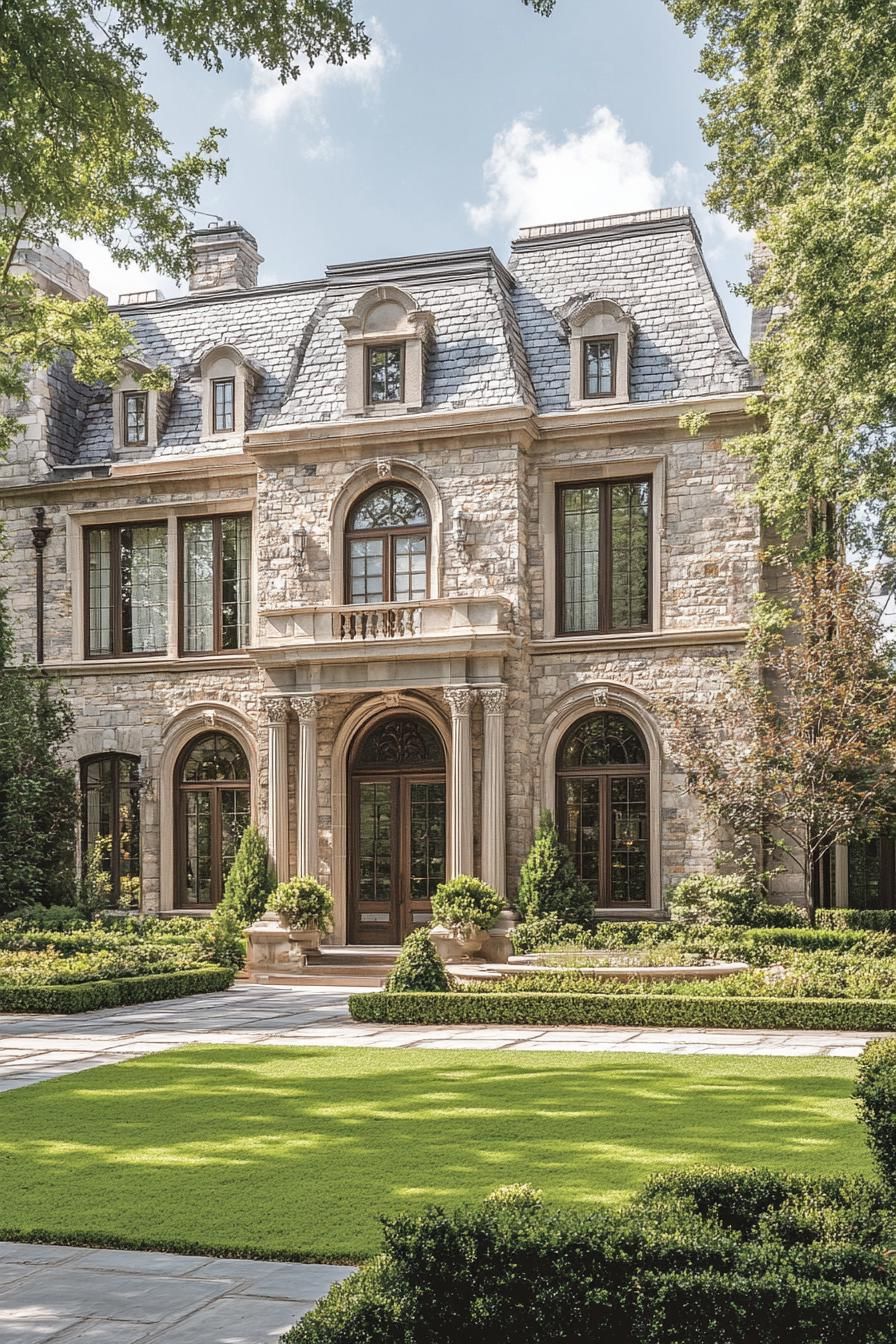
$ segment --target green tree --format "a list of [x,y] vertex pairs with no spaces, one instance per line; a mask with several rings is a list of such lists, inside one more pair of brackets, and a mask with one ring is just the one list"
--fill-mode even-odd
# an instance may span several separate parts
[[594,918],[594,896],[579,878],[568,849],[562,843],[551,812],[546,810],[541,813],[537,831],[531,848],[521,869],[517,897],[517,908],[523,919],[529,921],[554,912],[565,922],[581,922]]
[[243,831],[239,847],[225,882],[224,893],[220,906],[232,911],[245,927],[260,917],[267,907],[268,898],[276,886],[276,882],[266,840],[256,827],[250,825]]
[[707,203],[756,235],[769,264],[744,290],[755,306],[778,314],[751,355],[764,376],[764,391],[752,407],[760,416],[757,429],[733,445],[753,459],[758,497],[765,516],[786,539],[813,533],[825,542],[832,526],[892,555],[896,541],[896,252],[896,10],[890,0],[664,0],[676,20],[702,40],[700,69],[706,77],[704,137],[715,152]]
[[74,847],[77,813],[77,797],[73,771],[62,763],[60,751],[72,728],[72,714],[66,701],[45,675],[33,665],[13,663],[11,632],[5,603],[0,593],[0,913],[32,901],[45,905],[72,903],[75,895],[75,860]]

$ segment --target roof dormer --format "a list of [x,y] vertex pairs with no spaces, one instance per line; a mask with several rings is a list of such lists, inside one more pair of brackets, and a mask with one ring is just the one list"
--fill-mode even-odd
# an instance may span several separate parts
[[149,455],[156,449],[165,427],[171,400],[171,388],[145,387],[143,383],[147,376],[155,372],[152,366],[135,356],[128,356],[121,360],[121,378],[112,390],[113,458]]
[[262,369],[232,344],[216,344],[205,349],[199,356],[196,362],[201,383],[202,421],[202,440],[241,437],[248,427],[253,395],[263,376]]
[[346,380],[346,410],[348,414],[391,414],[422,408],[426,357],[432,335],[434,319],[432,313],[419,307],[413,297],[395,286],[385,285],[368,291],[359,298],[350,315],[340,319],[345,330]]
[[598,297],[573,300],[561,313],[561,320],[569,335],[570,357],[570,406],[574,408],[592,407],[600,404],[626,402],[630,397],[630,367],[636,327],[633,317],[612,300]]

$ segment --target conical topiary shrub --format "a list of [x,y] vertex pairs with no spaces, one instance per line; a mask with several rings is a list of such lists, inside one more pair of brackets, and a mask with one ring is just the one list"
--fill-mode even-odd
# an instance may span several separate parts
[[594,900],[591,892],[578,876],[568,849],[561,841],[552,814],[546,810],[541,813],[538,829],[531,848],[521,870],[517,898],[517,908],[523,919],[527,921],[552,913],[558,914],[563,922],[583,923],[594,916]]
[[400,953],[386,984],[387,992],[438,992],[450,990],[451,981],[427,928],[420,928],[410,933],[405,939]]
[[276,884],[266,840],[257,828],[250,825],[244,830],[238,850],[225,882],[224,894],[221,904],[233,912],[243,925],[247,926],[257,920],[266,909],[268,899]]

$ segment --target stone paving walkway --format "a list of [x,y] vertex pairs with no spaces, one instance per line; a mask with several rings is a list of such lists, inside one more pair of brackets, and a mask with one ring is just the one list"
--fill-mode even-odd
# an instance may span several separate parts
[[517,1051],[595,1051],[693,1054],[857,1057],[873,1033],[673,1029],[669,1028],[460,1026],[413,1027],[354,1024],[346,1011],[349,990],[242,984],[222,993],[68,1016],[0,1016],[0,1092],[188,1043],[361,1046],[383,1048],[498,1049]]
[[229,1344],[267,1344],[280,1338],[334,1283],[354,1272],[349,1267],[230,1259],[0,1242],[0,1344]]

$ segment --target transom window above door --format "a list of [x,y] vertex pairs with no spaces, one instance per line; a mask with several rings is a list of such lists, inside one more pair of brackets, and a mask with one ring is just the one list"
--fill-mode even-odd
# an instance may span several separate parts
[[360,499],[349,515],[346,533],[346,601],[352,604],[374,604],[388,602],[416,602],[428,597],[428,571],[431,524],[428,508],[420,494],[409,486],[397,483],[374,487]]

